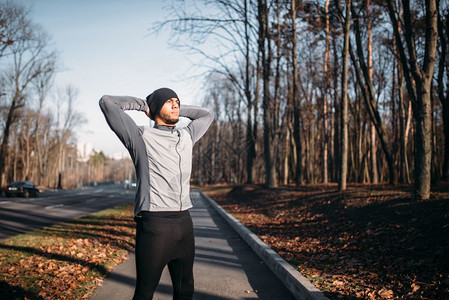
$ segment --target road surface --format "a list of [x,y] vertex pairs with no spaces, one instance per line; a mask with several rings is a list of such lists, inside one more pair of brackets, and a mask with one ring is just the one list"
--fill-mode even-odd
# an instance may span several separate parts
[[0,197],[0,240],[22,233],[36,230],[46,226],[78,218],[99,211],[126,203],[133,202],[135,190],[125,190],[122,185],[109,185],[76,190],[46,191],[42,191],[39,197],[35,198],[28,198],[14,197],[8,198],[4,197]]

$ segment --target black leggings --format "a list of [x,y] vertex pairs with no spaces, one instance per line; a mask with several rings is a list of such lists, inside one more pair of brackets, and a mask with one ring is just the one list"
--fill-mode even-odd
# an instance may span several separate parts
[[137,278],[135,292],[133,300],[151,300],[158,284],[164,267],[168,265],[173,287],[173,299],[192,299],[194,288],[193,270],[194,252],[194,237],[192,220],[188,211],[174,212],[149,212],[145,211],[140,213],[136,218],[136,245],[135,250]]

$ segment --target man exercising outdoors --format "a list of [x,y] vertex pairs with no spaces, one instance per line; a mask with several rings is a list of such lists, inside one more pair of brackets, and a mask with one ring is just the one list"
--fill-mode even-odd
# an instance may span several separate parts
[[[193,267],[195,247],[192,220],[188,210],[193,206],[190,197],[190,181],[193,145],[204,135],[213,120],[213,113],[205,108],[181,104],[177,94],[169,88],[160,88],[151,93],[145,100],[129,96],[104,96],[100,99],[99,104],[108,124],[128,150],[134,163],[137,177],[137,188],[135,198],[136,243],[135,248],[136,270],[137,274],[134,300],[151,299],[158,284],[164,267],[168,265],[173,287],[173,299],[192,299],[194,290]],[[124,112],[128,110],[144,111],[148,117],[155,121],[154,127],[137,126],[130,116]],[[175,127],[180,117],[186,117],[192,120],[187,127],[179,129]]]

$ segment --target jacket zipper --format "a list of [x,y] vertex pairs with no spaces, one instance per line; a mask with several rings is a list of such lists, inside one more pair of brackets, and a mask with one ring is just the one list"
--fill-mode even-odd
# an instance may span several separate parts
[[182,189],[183,191],[182,182],[182,174],[181,159],[181,155],[178,150],[178,146],[179,146],[181,140],[181,136],[179,131],[177,129],[178,141],[176,145],[176,151],[179,157],[179,163],[180,177],[180,212],[182,209]]

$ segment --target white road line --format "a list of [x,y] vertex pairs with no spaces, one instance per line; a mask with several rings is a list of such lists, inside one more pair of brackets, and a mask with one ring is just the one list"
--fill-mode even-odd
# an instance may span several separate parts
[[64,206],[63,204],[55,204],[57,205],[53,205],[45,207],[45,209],[51,209],[58,208]]

